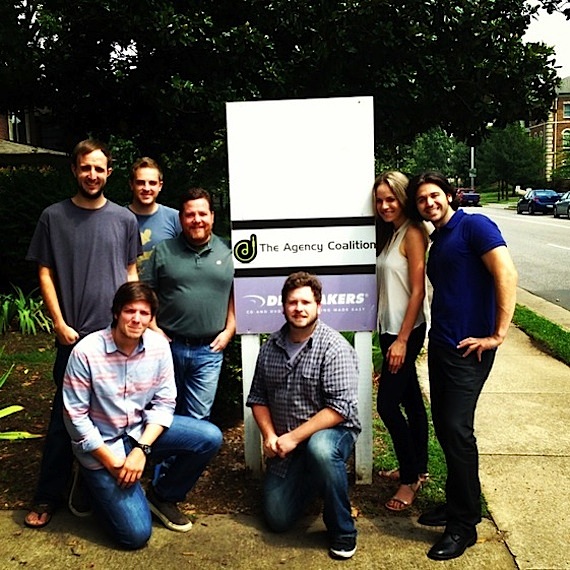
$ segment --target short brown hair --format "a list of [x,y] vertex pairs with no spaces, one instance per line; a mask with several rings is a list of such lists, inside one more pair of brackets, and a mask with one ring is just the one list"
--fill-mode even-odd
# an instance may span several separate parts
[[141,157],[135,161],[131,167],[129,177],[129,179],[132,183],[135,179],[137,170],[141,168],[147,168],[156,169],[159,174],[159,181],[163,182],[163,174],[162,170],[158,164],[155,160],[149,157]]
[[212,203],[212,199],[210,193],[206,190],[202,188],[198,187],[193,187],[183,192],[184,193],[180,196],[179,203],[179,211],[181,214],[184,209],[184,205],[189,201],[200,199],[206,199],[209,205],[210,212],[213,211]]
[[285,304],[289,293],[293,290],[307,286],[311,288],[316,302],[320,305],[322,297],[322,285],[319,279],[314,275],[304,271],[301,271],[290,274],[287,278],[282,288],[281,296],[282,298],[282,303]]
[[115,294],[112,305],[112,312],[113,318],[111,327],[117,326],[117,320],[116,315],[119,315],[126,304],[141,301],[147,302],[150,307],[152,317],[154,317],[158,309],[158,299],[156,294],[152,288],[146,283],[141,281],[129,281],[120,286]]
[[73,167],[77,166],[78,157],[85,155],[97,150],[101,150],[107,159],[107,167],[109,170],[112,166],[112,156],[110,150],[106,144],[96,139],[90,138],[79,142],[73,149],[71,157],[71,163]]

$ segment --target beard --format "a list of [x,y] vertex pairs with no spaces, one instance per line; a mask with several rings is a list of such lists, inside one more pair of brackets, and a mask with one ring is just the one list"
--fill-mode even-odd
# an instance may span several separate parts
[[309,317],[305,324],[301,325],[296,323],[289,317],[285,314],[285,319],[290,327],[298,330],[302,330],[309,329],[314,326],[318,318],[318,313],[312,317]]
[[79,194],[84,198],[88,200],[92,200],[94,201],[100,198],[103,193],[104,189],[104,185],[103,187],[102,185],[98,191],[94,193],[90,193],[86,191],[83,187],[84,186],[79,185]]

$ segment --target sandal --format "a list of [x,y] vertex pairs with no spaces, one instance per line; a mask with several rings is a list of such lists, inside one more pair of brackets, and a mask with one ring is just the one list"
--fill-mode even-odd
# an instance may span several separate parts
[[[396,482],[400,480],[400,473],[399,468],[395,468],[390,470],[382,470],[378,472],[378,473],[381,478]],[[418,474],[418,480],[423,484],[428,483],[430,475],[428,472]]]
[[[25,526],[35,529],[39,529],[45,527],[51,520],[55,510],[54,506],[48,503],[39,503],[33,505],[24,520]],[[36,522],[32,522],[32,519],[36,519]]]
[[399,481],[400,479],[400,472],[398,467],[390,470],[382,470],[378,473],[381,478],[386,479],[392,481]]
[[[389,510],[395,512],[400,512],[405,510],[409,508],[413,503],[422,487],[422,482],[423,481],[419,480],[415,483],[411,484],[402,484],[394,496],[389,499],[385,504],[385,507]],[[412,491],[412,495],[411,500],[406,500],[398,496],[398,495],[403,487],[408,487]]]

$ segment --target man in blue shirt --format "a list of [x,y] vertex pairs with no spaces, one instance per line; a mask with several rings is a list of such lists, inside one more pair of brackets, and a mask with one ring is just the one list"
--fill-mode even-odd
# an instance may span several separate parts
[[351,511],[345,462],[350,456],[360,429],[357,407],[358,365],[355,351],[341,335],[319,320],[322,291],[320,281],[313,275],[300,271],[289,276],[282,289],[283,311],[287,322],[279,331],[273,334],[261,348],[247,405],[251,407],[263,439],[263,451],[268,460],[264,488],[264,512],[269,527],[276,532],[287,531],[302,514],[308,501],[319,492],[323,498],[323,517],[329,536],[331,557],[341,559],[351,558],[356,550],[356,530]]
[[140,279],[145,281],[148,260],[155,246],[165,239],[175,238],[181,231],[181,227],[178,213],[176,209],[158,203],[157,199],[163,187],[163,173],[159,165],[153,158],[143,157],[134,162],[131,168],[129,179],[129,185],[133,195],[132,201],[128,208],[136,217],[140,230],[143,252],[136,261]]
[[497,225],[485,216],[457,211],[455,191],[444,176],[435,172],[428,172],[411,179],[408,188],[408,198],[416,216],[432,223],[435,229],[432,235],[433,243],[428,256],[427,273],[433,287],[432,318],[429,336],[428,359],[432,416],[436,434],[444,452],[447,464],[446,503],[419,516],[418,523],[430,526],[445,526],[445,532],[428,552],[428,557],[435,560],[446,560],[458,557],[477,540],[476,526],[480,520],[480,484],[478,470],[478,452],[474,431],[474,417],[477,400],[492,368],[497,348],[505,339],[515,309],[517,273]]

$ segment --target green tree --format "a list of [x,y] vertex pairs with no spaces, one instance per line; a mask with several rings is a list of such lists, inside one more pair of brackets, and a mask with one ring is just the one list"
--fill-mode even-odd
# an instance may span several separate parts
[[452,177],[457,181],[466,179],[469,167],[469,149],[465,144],[448,135],[442,128],[436,127],[427,132],[416,136],[413,142],[407,150],[407,156],[404,162],[404,170],[412,174],[428,170],[436,170],[448,177]]
[[489,184],[498,183],[498,199],[506,198],[509,188],[514,189],[517,184],[523,187],[539,184],[544,181],[545,161],[544,150],[540,141],[529,137],[526,131],[518,122],[503,129],[492,128],[487,139],[479,146],[477,154],[478,176],[483,183]]
[[565,15],[567,19],[570,19],[570,3],[566,0],[541,0],[540,5],[550,13],[559,12]]
[[378,144],[392,148],[411,142],[416,135],[438,126],[470,144],[482,136],[490,123],[500,127],[519,119],[543,118],[554,95],[556,73],[550,61],[553,51],[542,44],[526,44],[521,41],[534,10],[523,0],[454,0],[445,3],[438,0],[328,0],[314,3],[303,0],[223,0],[208,3],[189,0],[75,0],[10,0],[0,10],[0,108],[16,110],[24,107],[49,108],[67,135],[68,146],[88,132],[108,139],[111,134],[134,143],[142,153],[158,156],[164,154],[194,177],[213,179],[225,177],[225,101],[363,95],[375,96],[375,130]]

